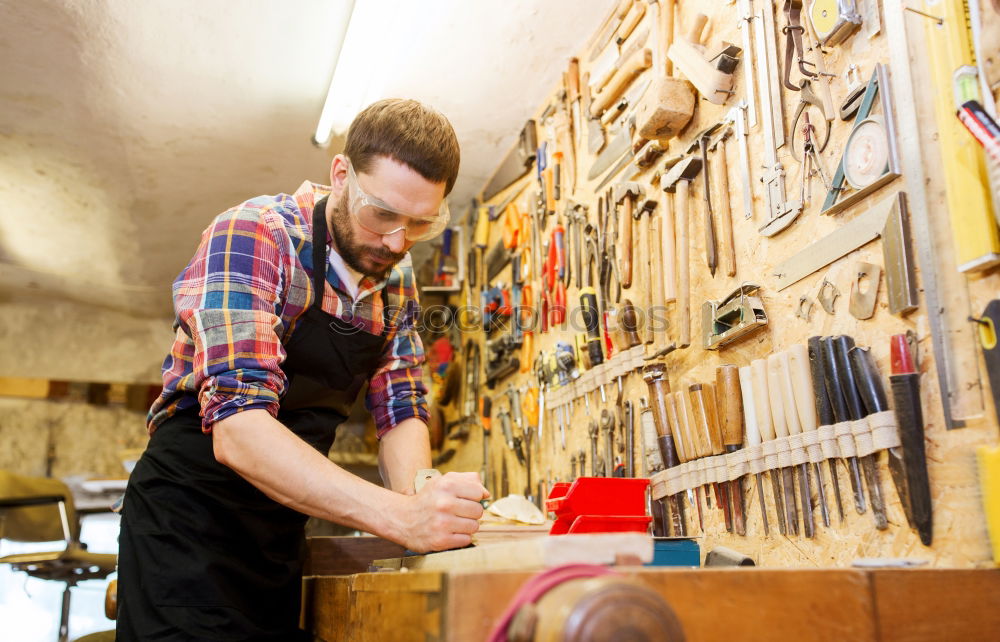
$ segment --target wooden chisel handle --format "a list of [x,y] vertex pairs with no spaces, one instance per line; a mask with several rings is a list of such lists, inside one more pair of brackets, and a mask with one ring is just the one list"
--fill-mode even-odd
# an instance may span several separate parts
[[721,365],[716,370],[716,391],[721,427],[722,441],[727,450],[731,447],[739,447],[743,442],[743,435],[744,411],[742,401],[742,394],[738,367],[734,365]]
[[778,353],[767,356],[767,363],[768,395],[775,434],[778,438],[785,437],[789,434],[785,416],[783,395],[784,385]]
[[750,366],[739,367],[739,375],[743,405],[743,412],[745,424],[745,440],[748,446],[754,446],[762,443],[761,434],[757,424],[757,419],[756,408],[752,378],[752,371]]
[[668,393],[665,397],[665,402],[666,414],[668,422],[672,427],[672,431],[675,447],[679,461],[683,463],[693,458],[692,447],[689,436],[684,428],[679,415],[675,395]]
[[578,57],[571,57],[569,63],[567,73],[565,78],[566,82],[567,95],[567,99],[570,104],[580,98],[580,84],[579,61]]
[[693,408],[690,395],[687,391],[680,391],[675,394],[675,399],[677,403],[678,414],[687,432],[688,440],[693,446],[696,458],[704,457],[710,455],[711,451],[707,436],[703,431],[698,429],[698,425]]
[[620,46],[629,37],[644,15],[647,6],[642,2],[636,2],[628,14],[624,18],[615,35],[615,42]]
[[601,114],[617,99],[633,79],[643,71],[652,65],[652,53],[650,49],[644,48],[636,53],[618,69],[609,81],[608,84],[600,94],[592,98],[591,111],[594,116]]
[[814,388],[812,380],[809,352],[808,348],[802,344],[795,344],[788,350],[789,358],[790,374],[793,386],[794,400],[802,432],[817,430],[818,426],[816,405],[812,396]]
[[696,427],[700,427],[707,437],[710,449],[712,455],[725,453],[717,412],[714,385],[707,383],[696,383],[689,386],[689,391],[696,421]]
[[775,439],[776,435],[773,425],[768,384],[767,362],[764,358],[751,361],[752,387],[754,398],[754,407],[757,421],[757,425],[762,441],[770,441]]
[[779,375],[782,382],[782,401],[785,413],[786,427],[789,434],[800,434],[802,430],[798,415],[795,398],[794,385],[792,381],[790,359],[790,355],[786,350],[777,354],[777,362]]
[[666,408],[666,398],[671,394],[669,383],[665,376],[665,367],[661,364],[656,364],[643,369],[643,378],[648,387],[650,404],[653,410],[657,435],[661,437],[671,435],[670,425]]

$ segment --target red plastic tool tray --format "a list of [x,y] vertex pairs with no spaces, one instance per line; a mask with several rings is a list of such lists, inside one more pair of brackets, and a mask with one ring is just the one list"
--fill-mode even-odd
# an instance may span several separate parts
[[571,483],[562,482],[554,484],[546,502],[547,510],[557,515],[550,534],[625,532],[647,532],[653,517],[646,515],[646,490],[650,483],[649,479],[621,478],[581,477]]

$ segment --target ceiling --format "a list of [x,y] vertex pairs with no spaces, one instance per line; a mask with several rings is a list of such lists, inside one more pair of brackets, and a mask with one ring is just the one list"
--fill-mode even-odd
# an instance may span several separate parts
[[[24,292],[87,300],[142,316],[170,314],[169,284],[190,257],[205,225],[218,213],[255,195],[293,191],[305,178],[324,183],[330,157],[343,143],[336,137],[325,151],[310,143],[330,83],[351,3],[325,0],[174,0],[170,2],[124,2],[108,0],[0,0],[0,223],[0,294]],[[395,63],[380,68],[372,99],[398,95],[422,100],[450,117],[462,147],[461,173],[451,198],[453,211],[461,212],[484,184],[528,118],[559,82],[569,56],[585,44],[613,3],[608,0],[434,0],[430,2],[401,2],[372,40],[372,47],[401,43]]]

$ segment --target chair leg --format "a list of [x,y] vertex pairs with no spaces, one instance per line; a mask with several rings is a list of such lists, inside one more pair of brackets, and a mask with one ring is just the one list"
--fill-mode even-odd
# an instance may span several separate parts
[[67,642],[68,638],[68,627],[70,611],[70,600],[71,596],[70,592],[72,584],[67,583],[62,597],[62,608],[59,629],[59,642]]

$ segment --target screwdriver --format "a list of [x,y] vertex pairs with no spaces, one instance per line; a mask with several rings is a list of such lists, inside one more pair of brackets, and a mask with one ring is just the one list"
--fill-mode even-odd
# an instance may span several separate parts
[[[741,387],[741,394],[743,402],[745,427],[745,440],[749,448],[762,444],[761,434],[757,422],[757,417],[755,405],[751,370],[750,366],[739,367],[739,375]],[[766,510],[762,475],[757,471],[755,478],[764,534],[769,536],[769,525]]]
[[[738,368],[734,365],[721,365],[716,370],[716,390],[723,445],[728,454],[742,449],[743,435],[744,411]],[[744,478],[740,477],[728,483],[734,531],[740,535],[746,535],[744,488]]]
[[[772,441],[777,437],[773,426],[768,389],[767,366],[765,359],[758,359],[751,362],[752,391],[754,396],[754,406],[758,429],[761,436],[762,442]],[[787,534],[787,527],[785,519],[784,501],[782,495],[780,481],[780,469],[774,467],[769,471],[776,514],[778,519],[779,532],[782,536]]]

